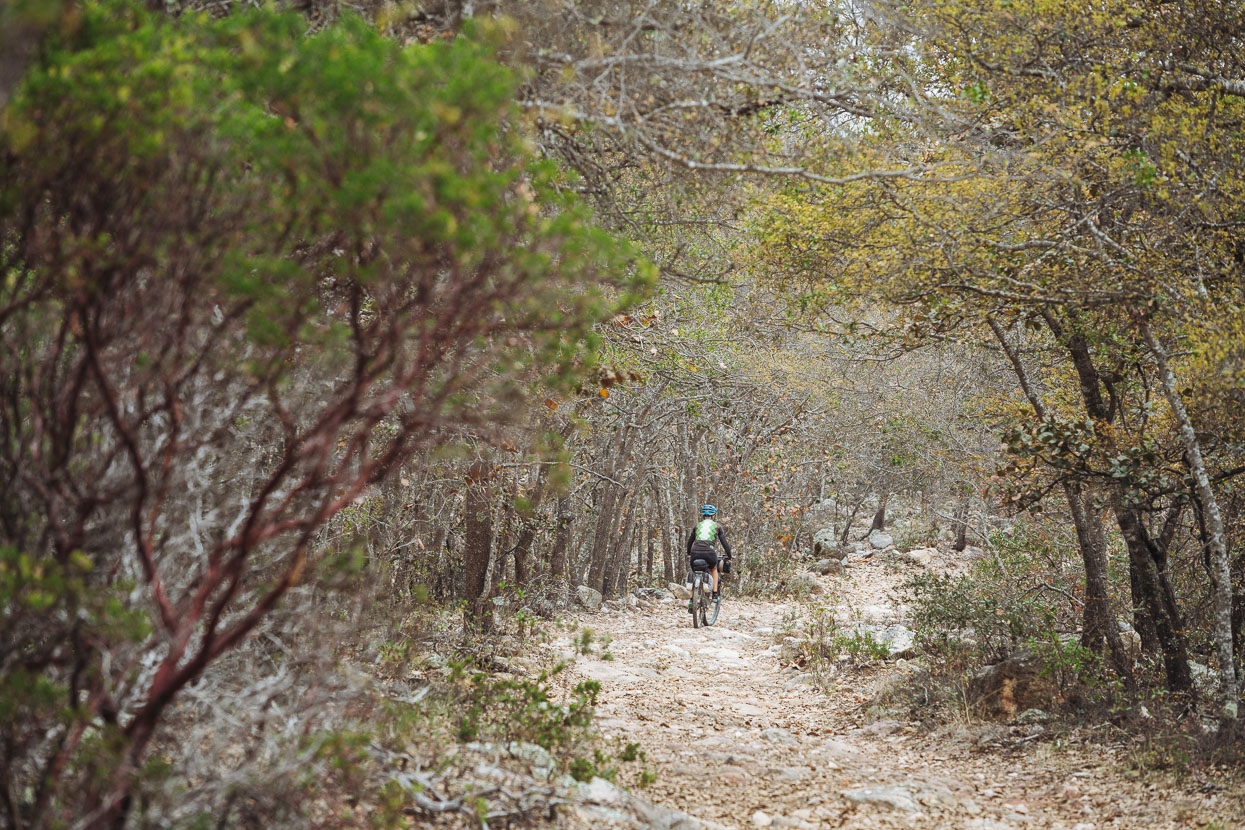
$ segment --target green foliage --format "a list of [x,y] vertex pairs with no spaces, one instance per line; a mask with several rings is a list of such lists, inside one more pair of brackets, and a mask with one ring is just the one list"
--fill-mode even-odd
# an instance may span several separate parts
[[966,575],[918,573],[903,585],[912,608],[913,627],[922,650],[952,667],[994,662],[1029,642],[1047,642],[1054,631],[1076,629],[1076,610],[1063,595],[1046,586],[1060,587],[1073,596],[1079,589],[1078,573],[1037,524],[1020,523],[1010,532],[997,533],[990,537],[995,556],[979,561]]
[[819,603],[808,608],[795,619],[795,634],[801,641],[801,652],[813,670],[819,674],[823,674],[837,667],[838,661],[845,657],[852,666],[864,667],[886,660],[889,656],[889,649],[861,624],[839,622],[833,606]]
[[[635,246],[598,228],[568,178],[525,140],[514,100],[519,78],[495,59],[496,44],[483,28],[450,40],[403,46],[352,14],[309,34],[304,18],[264,8],[224,16],[160,14],[127,0],[87,0],[49,30],[0,121],[0,381],[14,407],[0,417],[0,591],[8,648],[1,668],[7,760],[20,814],[40,792],[49,806],[31,823],[94,812],[122,824],[126,806],[150,801],[100,783],[126,754],[140,767],[176,693],[259,624],[291,587],[314,578],[325,588],[356,586],[364,572],[370,507],[366,498],[342,517],[343,543],[327,553],[314,550],[317,529],[416,452],[522,414],[524,397],[539,389],[570,390],[591,370],[599,345],[593,326],[650,291],[653,270]],[[486,690],[525,728],[556,745],[587,725],[596,691],[581,687],[563,712],[539,683]],[[100,562],[52,551],[51,541],[78,531]],[[188,531],[178,498],[194,490],[202,523]],[[256,512],[246,517],[220,507],[240,498]],[[60,746],[71,747],[63,764],[43,763]],[[142,728],[117,729],[119,710]],[[485,732],[494,722],[481,710],[474,727]],[[157,605],[162,612],[157,633],[146,616]]]
[[535,679],[498,679],[482,673],[472,674],[463,693],[457,725],[457,735],[460,740],[494,739],[524,741],[538,745],[556,754],[565,756],[573,752],[586,738],[594,713],[601,685],[595,681],[585,681],[575,685],[565,703],[558,703],[549,682],[552,675],[560,672],[564,666],[558,666],[550,673],[542,673]]
[[[487,38],[404,47],[350,15],[311,37],[298,15],[253,11],[217,20],[149,14],[129,2],[87,3],[78,28],[56,37],[6,112],[3,205],[37,204],[42,189],[75,177],[82,194],[101,183],[119,188],[116,221],[156,227],[170,205],[188,202],[213,222],[179,237],[157,239],[149,254],[159,263],[193,250],[188,266],[205,270],[202,290],[245,322],[244,339],[258,350],[246,367],[259,377],[288,369],[286,357],[300,343],[331,347],[349,334],[334,311],[341,297],[324,294],[326,272],[340,283],[350,279],[380,301],[408,280],[412,291],[449,290],[438,283],[447,266],[484,280],[476,313],[525,336],[496,343],[495,366],[504,379],[539,366],[543,382],[565,389],[587,368],[596,352],[589,326],[648,290],[652,270],[640,263],[633,248],[595,228],[559,171],[504,125],[513,114],[514,76],[492,58]],[[73,254],[50,276],[65,290],[87,275],[107,273],[135,253],[118,244],[126,229],[75,225],[57,227],[57,248]],[[317,260],[306,250],[315,240],[330,234],[336,243]],[[432,321],[417,314],[407,323],[413,335]],[[88,293],[109,288],[87,277],[81,286]],[[615,283],[620,291],[608,295],[594,283]]]
[[[46,735],[72,736],[63,763],[73,774],[86,773],[94,780],[121,761],[126,745],[123,733],[112,712],[103,716],[91,710],[80,690],[98,685],[102,668],[91,663],[83,643],[97,642],[128,646],[145,640],[152,630],[146,611],[129,608],[123,599],[130,586],[101,584],[90,556],[78,551],[61,560],[34,557],[11,546],[0,546],[0,630],[5,631],[5,671],[0,672],[0,734],[13,758],[36,751]],[[68,659],[79,661],[80,671],[76,676],[63,676],[45,669]],[[148,763],[139,773],[140,780],[159,780],[168,774],[164,764]],[[24,810],[32,807],[33,792],[24,792],[18,802]],[[74,634],[70,646],[64,644],[67,621]]]

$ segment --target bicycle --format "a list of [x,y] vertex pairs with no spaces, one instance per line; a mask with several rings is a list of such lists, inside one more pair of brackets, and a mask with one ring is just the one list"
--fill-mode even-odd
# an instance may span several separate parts
[[[720,601],[714,602],[711,597],[713,585],[713,577],[711,571],[695,570],[695,566],[704,564],[704,560],[693,560],[693,569],[690,575],[692,595],[690,605],[694,627],[711,626],[716,622],[720,611]],[[729,557],[725,557],[720,560],[721,574],[729,573]]]

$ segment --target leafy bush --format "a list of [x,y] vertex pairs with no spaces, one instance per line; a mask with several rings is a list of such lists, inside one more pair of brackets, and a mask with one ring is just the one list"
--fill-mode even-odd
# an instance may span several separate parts
[[802,570],[801,563],[795,553],[785,548],[751,553],[744,558],[737,558],[733,567],[738,570],[724,577],[728,591],[734,586],[736,595],[757,597],[790,595],[798,592],[797,578]]
[[922,650],[953,668],[999,661],[1022,645],[1032,642],[1048,642],[1052,633],[1075,631],[1078,624],[1077,606],[1070,601],[1080,589],[1080,577],[1073,558],[1037,526],[1023,522],[1009,531],[995,532],[990,539],[993,555],[977,562],[967,576],[920,572],[903,584],[912,610],[913,627]]
[[[644,292],[652,274],[635,247],[600,230],[555,166],[538,158],[513,123],[516,78],[493,58],[487,35],[405,47],[351,16],[310,36],[300,16],[257,10],[217,18],[152,14],[136,2],[83,2],[53,30],[3,112],[0,153],[0,396],[14,403],[0,412],[0,545],[17,552],[20,601],[5,605],[6,630],[30,635],[0,652],[0,676],[28,686],[30,706],[6,721],[9,812],[36,828],[92,814],[98,827],[138,820],[161,825],[178,805],[135,791],[177,702],[235,649],[247,646],[303,585],[335,590],[357,576],[366,560],[353,538],[367,516],[349,510],[412,457],[517,417],[528,394],[573,388],[591,367],[598,343],[592,327]],[[286,619],[288,653],[296,650],[323,619]],[[281,677],[287,651],[251,665],[265,677]],[[339,515],[344,544],[319,545],[319,531]],[[199,748],[191,741],[171,761],[177,777]],[[81,551],[95,563],[88,575],[72,564]],[[223,787],[204,801],[229,799]]]
[[493,740],[530,742],[563,757],[575,751],[587,737],[601,685],[595,681],[583,681],[573,688],[566,703],[556,702],[549,680],[565,668],[561,664],[548,673],[542,672],[536,679],[514,678],[497,678],[477,672],[469,678],[459,705],[461,714],[457,724],[457,737],[461,740]]

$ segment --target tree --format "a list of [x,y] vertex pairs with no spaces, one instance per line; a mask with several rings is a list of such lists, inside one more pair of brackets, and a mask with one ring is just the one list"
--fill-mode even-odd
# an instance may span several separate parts
[[215,22],[154,16],[121,2],[85,5],[79,25],[54,37],[5,110],[0,197],[0,475],[10,484],[0,498],[3,631],[5,816],[20,826],[50,826],[72,817],[91,827],[111,826],[134,808],[145,757],[172,699],[218,658],[254,631],[287,593],[354,560],[323,555],[316,531],[419,452],[505,423],[532,389],[568,387],[595,355],[591,327],[645,290],[650,273],[632,248],[595,228],[552,164],[534,160],[521,137],[505,128],[516,82],[478,39],[403,48],[354,18],[307,37],[299,17],[258,11]]
[[[1048,377],[1047,399],[1025,428],[1011,433],[1025,469],[1049,471],[1048,484],[1104,494],[1128,551],[1137,626],[1145,643],[1162,647],[1170,686],[1189,690],[1188,634],[1168,567],[1188,502],[1208,500],[1179,483],[1168,460],[1208,484],[1238,467],[1228,434],[1218,435],[1219,463],[1199,474],[1180,398],[1166,394],[1177,429],[1151,415],[1151,389],[1172,387],[1164,379],[1161,333],[1180,333],[1195,351],[1215,346],[1202,321],[1239,306],[1243,284],[1238,229],[1242,194],[1236,166],[1242,147],[1238,123],[1242,112],[1240,7],[1210,1],[1183,5],[1177,14],[1111,2],[1088,13],[1080,3],[877,5],[878,22],[910,37],[906,63],[915,81],[914,103],[930,104],[916,131],[875,122],[863,144],[872,152],[927,157],[959,172],[952,181],[890,181],[822,188],[810,198],[783,197],[777,219],[765,219],[767,248],[795,274],[819,274],[817,280],[790,282],[812,306],[881,300],[895,317],[896,336],[926,344],[951,337],[981,342],[985,321],[1034,333],[1038,354],[1059,354],[1062,363]],[[1222,681],[1218,704],[1231,722],[1239,694],[1225,648],[1226,626],[1214,625]],[[1202,536],[1219,573],[1210,581],[1221,620],[1231,604],[1213,518]],[[1075,492],[1065,491],[1071,512],[1077,513]],[[801,228],[785,238],[781,226]]]

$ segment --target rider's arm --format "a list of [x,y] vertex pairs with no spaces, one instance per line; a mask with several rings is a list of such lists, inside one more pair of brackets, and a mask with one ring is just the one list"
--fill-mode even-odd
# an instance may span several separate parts
[[717,540],[720,542],[727,557],[732,555],[730,546],[726,539],[721,526],[718,526],[717,531]]
[[687,549],[687,556],[690,557],[692,552],[692,544],[696,537],[695,529],[693,529],[689,535],[686,547]]

